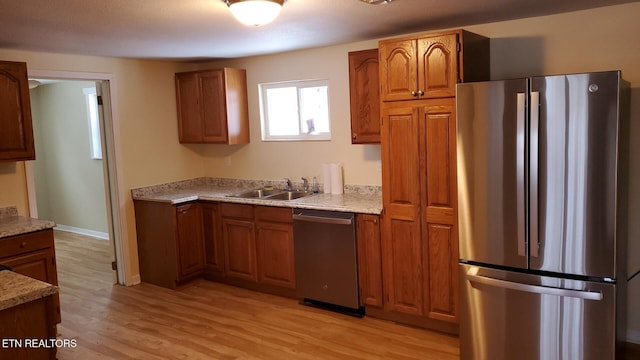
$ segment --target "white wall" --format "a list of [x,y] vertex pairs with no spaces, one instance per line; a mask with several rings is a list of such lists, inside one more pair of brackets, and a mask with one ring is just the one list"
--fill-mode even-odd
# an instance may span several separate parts
[[[287,177],[299,182],[302,176],[310,178],[317,176],[321,180],[321,164],[328,162],[342,162],[345,184],[381,185],[380,159],[380,145],[351,145],[349,93],[348,52],[377,47],[377,40],[369,41],[265,56],[245,58],[225,63],[229,66],[247,69],[247,77],[251,143],[243,146],[198,146],[193,148],[203,156],[205,175],[218,177],[280,180]],[[329,79],[329,102],[332,137],[330,141],[266,142],[261,140],[260,115],[258,95],[258,84],[263,83],[307,79]],[[205,66],[217,66],[222,64],[207,65]]]
[[104,233],[108,231],[102,159],[92,159],[90,149],[90,135],[84,88],[95,88],[95,82],[62,82],[43,85],[31,90],[32,115],[37,158],[33,164],[34,168],[38,210],[38,217],[53,220],[57,224]]

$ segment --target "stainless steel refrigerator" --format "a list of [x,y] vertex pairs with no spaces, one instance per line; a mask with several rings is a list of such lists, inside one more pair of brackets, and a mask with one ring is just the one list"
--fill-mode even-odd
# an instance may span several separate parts
[[615,359],[617,340],[624,337],[625,237],[625,146],[628,88],[619,71],[604,72],[461,84],[457,85],[457,164],[458,174],[460,274],[460,329],[461,359],[599,359]]

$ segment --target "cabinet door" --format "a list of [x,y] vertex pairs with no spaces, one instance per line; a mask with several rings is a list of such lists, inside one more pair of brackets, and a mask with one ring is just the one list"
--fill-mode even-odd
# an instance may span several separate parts
[[351,116],[352,144],[376,143],[380,143],[379,80],[378,50],[376,49],[365,50],[349,53],[350,106]]
[[178,276],[179,280],[191,275],[201,273],[204,267],[204,247],[202,233],[202,219],[201,210],[198,204],[189,204],[177,206],[177,225],[178,237],[177,241],[178,251],[178,264],[179,272]]
[[182,143],[187,143],[202,142],[202,118],[201,99],[199,85],[199,78],[196,72],[190,72],[186,73],[177,73],[175,77],[177,105],[178,109],[179,141]]
[[290,223],[279,223],[275,222],[257,221],[257,234],[258,268],[259,281],[263,283],[290,288],[295,288],[296,284],[295,279],[294,249],[293,234],[293,225]]
[[255,232],[253,220],[249,221],[229,218],[223,218],[222,222],[225,258],[225,275],[247,280],[257,281]]
[[205,266],[207,270],[222,273],[224,270],[224,248],[222,234],[221,220],[217,204],[203,203],[201,204],[203,224],[203,234],[205,249]]
[[455,87],[458,81],[458,34],[446,34],[448,35],[433,36],[425,37],[418,39],[418,91],[421,98],[430,98],[455,97]]
[[1,259],[0,262],[4,265],[10,266],[15,272],[42,281],[57,285],[57,279],[55,267],[55,261],[51,250],[47,249],[28,253],[27,254]]
[[358,264],[361,306],[371,306],[383,308],[382,268],[379,215],[374,215],[358,214],[356,218],[357,234],[358,260]]
[[381,95],[382,101],[411,100],[415,99],[418,88],[417,83],[417,42],[413,39],[408,40],[400,40],[380,42],[379,46],[380,58],[380,75]]
[[202,130],[203,141],[207,143],[227,143],[228,138],[227,123],[227,115],[225,87],[225,80],[223,70],[211,70],[198,73],[199,78],[201,93],[203,125]]
[[427,316],[434,319],[456,323],[458,310],[458,265],[457,204],[456,159],[455,98],[448,99],[432,100],[420,109],[420,132],[422,161],[421,168],[421,188],[427,190],[422,199],[423,219],[423,252],[425,281],[424,305]]
[[0,161],[12,161],[35,160],[35,153],[29,92],[26,63],[1,61],[0,62]]
[[382,237],[383,284],[386,310],[418,315],[422,314],[422,272],[420,226],[419,140],[418,131],[418,109],[405,102],[387,103],[383,105],[382,142],[383,203],[384,207]]
[[[10,267],[17,273],[42,281],[55,285],[58,285],[56,264],[54,251],[51,247],[46,249],[31,252],[20,255],[0,259],[0,264],[6,265]],[[56,324],[61,322],[59,295],[55,293],[52,297],[53,305],[55,309],[55,313],[53,317]]]

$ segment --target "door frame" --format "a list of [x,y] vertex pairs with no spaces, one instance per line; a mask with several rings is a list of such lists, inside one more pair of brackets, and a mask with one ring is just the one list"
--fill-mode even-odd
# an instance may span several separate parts
[[[112,109],[117,109],[115,91],[116,80],[114,75],[109,73],[80,72],[66,71],[56,71],[29,69],[27,74],[31,78],[39,78],[55,80],[80,81],[96,81],[96,91],[103,96],[103,104],[100,118],[103,153],[104,158],[103,167],[109,234],[110,242],[113,241],[113,247],[116,264],[116,268],[114,276],[114,283],[125,285],[133,285],[140,282],[128,278],[126,268],[127,261],[130,257],[129,251],[123,244],[128,243],[126,232],[122,230],[123,220],[120,214],[125,214],[125,199],[119,190],[125,187],[117,165],[117,159],[122,159],[120,149],[115,145],[119,142],[119,124],[117,115]],[[37,209],[35,183],[33,164],[27,161],[25,165],[25,171],[29,209],[32,216],[37,216]]]

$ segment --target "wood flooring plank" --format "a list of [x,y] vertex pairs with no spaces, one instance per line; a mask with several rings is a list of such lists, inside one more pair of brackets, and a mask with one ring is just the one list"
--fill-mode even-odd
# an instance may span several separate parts
[[78,359],[302,359],[370,360],[375,359],[459,359],[459,343],[456,337],[367,317],[357,318],[301,305],[295,300],[251,291],[204,280],[197,280],[178,290],[169,290],[145,283],[130,287],[112,286],[109,242],[55,230],[56,251],[60,289],[62,322],[58,327],[59,337],[65,339],[77,339],[77,348],[60,348],[57,355],[59,360]]

